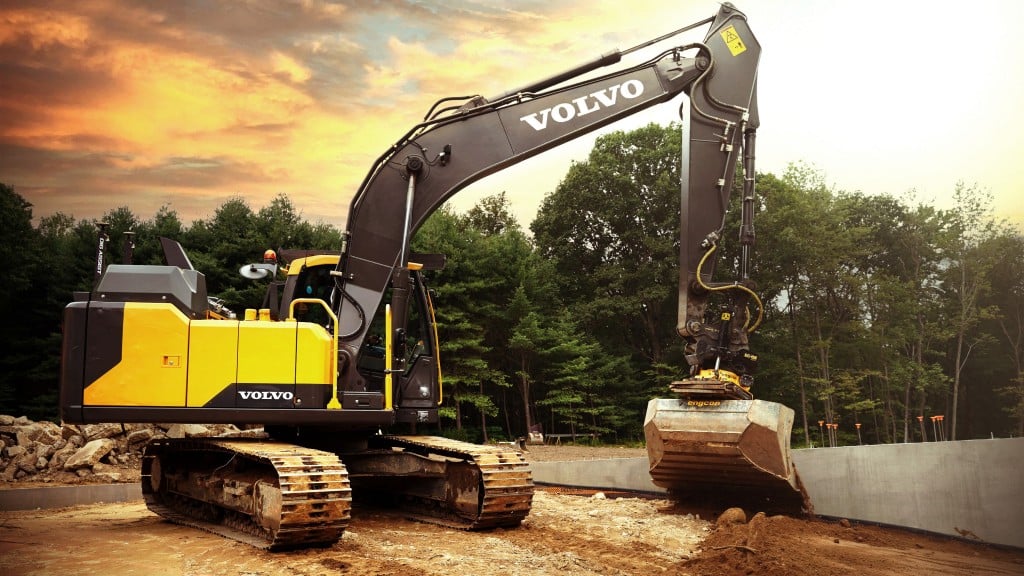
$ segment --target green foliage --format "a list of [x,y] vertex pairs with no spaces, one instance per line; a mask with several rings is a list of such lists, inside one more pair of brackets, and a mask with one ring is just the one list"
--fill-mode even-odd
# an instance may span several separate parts
[[573,165],[555,191],[546,197],[531,228],[541,255],[554,262],[561,299],[570,303],[583,328],[614,347],[615,353],[636,358],[641,364],[666,362],[665,342],[674,335],[676,286],[678,282],[679,172],[678,161],[681,137],[677,126],[665,128],[653,124],[629,133],[616,132],[600,137],[587,160]]
[[13,296],[26,290],[31,286],[30,267],[25,267],[26,257],[36,256],[36,254],[26,254],[19,249],[31,245],[35,232],[31,224],[32,214],[31,205],[15,192],[12,187],[0,183],[0,243],[0,264],[4,273],[4,282],[0,283],[0,302],[3,302],[5,307],[13,304]]
[[[516,221],[511,217],[506,197],[502,194],[484,200],[465,215],[457,215],[447,209],[438,210],[420,229],[413,241],[415,251],[444,253],[448,259],[446,268],[435,275],[437,318],[441,343],[441,359],[445,377],[446,398],[453,403],[457,427],[479,420],[481,430],[491,430],[486,417],[498,416],[498,398],[504,398],[504,390],[519,380],[519,375],[506,364],[505,351],[509,337],[509,326],[506,310],[521,282],[532,248]],[[525,427],[516,425],[514,430],[505,430],[503,435],[525,434]],[[510,420],[506,414],[506,427],[510,427]]]
[[1024,436],[1024,237],[1020,234],[1004,234],[985,243],[985,249],[996,255],[990,271],[991,289],[981,297],[981,305],[996,312],[982,321],[983,331],[996,335],[998,345],[988,352],[992,359],[985,358],[981,364],[1000,368],[992,371],[992,379],[996,383],[996,391],[1001,401],[1000,410],[1013,419],[1016,436]]

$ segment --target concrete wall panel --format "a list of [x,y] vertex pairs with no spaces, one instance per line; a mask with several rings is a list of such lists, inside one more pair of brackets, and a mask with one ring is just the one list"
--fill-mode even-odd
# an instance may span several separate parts
[[[817,514],[898,526],[1024,548],[1024,438],[792,450],[794,463],[810,495]],[[536,462],[531,464],[535,482],[589,488],[665,492],[650,481],[647,458],[629,458],[574,462]]]
[[794,461],[818,514],[901,526],[1024,548],[1024,498],[1021,491],[1024,480],[1024,438],[866,446],[800,450],[793,451]]

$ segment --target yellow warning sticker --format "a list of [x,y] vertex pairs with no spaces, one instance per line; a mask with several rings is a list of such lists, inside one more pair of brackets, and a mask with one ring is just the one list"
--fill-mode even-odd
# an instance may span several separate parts
[[746,50],[745,44],[736,31],[734,26],[730,26],[720,33],[720,34],[733,56],[737,56]]

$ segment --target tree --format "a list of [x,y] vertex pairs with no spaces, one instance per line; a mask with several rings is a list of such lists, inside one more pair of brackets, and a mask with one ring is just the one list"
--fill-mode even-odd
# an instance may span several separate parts
[[477,230],[487,236],[499,235],[507,231],[519,230],[519,225],[510,211],[510,206],[506,193],[502,191],[496,195],[486,197],[481,200],[466,213],[466,221]]
[[993,312],[984,322],[989,327],[986,331],[994,334],[1001,345],[993,363],[1008,360],[1008,369],[997,372],[992,376],[1003,384],[995,390],[1005,401],[1000,403],[1002,410],[1013,419],[1012,433],[1019,437],[1024,436],[1024,236],[1011,230],[1005,230],[980,248],[991,255],[994,264],[988,270],[990,290],[982,296],[981,306]]
[[427,219],[414,238],[412,244],[415,251],[446,254],[447,266],[432,279],[437,294],[434,299],[441,348],[440,357],[445,377],[447,406],[442,408],[442,416],[453,418],[456,430],[462,430],[464,407],[471,406],[481,420],[481,433],[486,434],[486,417],[497,415],[497,408],[492,398],[481,389],[485,382],[507,384],[504,375],[486,360],[491,350],[486,340],[486,293],[490,282],[479,265],[485,261],[483,237],[474,228],[467,229],[465,220],[444,206]]
[[5,282],[0,283],[0,300],[5,309],[9,306],[18,306],[13,296],[29,288],[30,282],[25,265],[27,257],[36,256],[33,254],[26,254],[22,251],[24,247],[31,246],[34,235],[31,204],[15,192],[14,188],[0,183],[0,243],[0,266],[4,273]]
[[34,305],[31,289],[40,254],[36,240],[36,232],[31,225],[32,215],[31,204],[15,192],[14,188],[0,183],[0,262],[2,266],[4,282],[0,282],[0,310],[4,318],[0,325],[0,341],[4,346],[4,353],[0,359],[0,406],[20,406],[26,395],[24,377],[27,371],[31,369],[37,356],[31,348],[25,346],[25,339],[28,335],[28,327],[24,313]]
[[258,307],[265,293],[266,285],[243,278],[238,272],[242,266],[262,257],[266,245],[259,232],[256,215],[242,197],[234,197],[229,199],[217,209],[211,219],[194,221],[189,228],[182,243],[188,252],[194,267],[205,275],[209,295],[221,297],[229,308],[238,310]]
[[513,368],[514,380],[519,389],[524,421],[524,428],[528,432],[533,430],[536,420],[533,404],[532,388],[536,379],[536,365],[544,351],[553,344],[553,335],[542,326],[543,316],[533,309],[524,286],[520,285],[509,304],[508,315],[511,327],[507,350]]
[[[856,217],[870,230],[868,256],[863,260],[868,280],[866,299],[872,341],[880,359],[879,373],[893,442],[900,437],[907,443],[912,439],[915,415],[921,417],[919,427],[922,440],[925,434],[923,420],[931,396],[933,406],[944,404],[946,379],[938,363],[943,357],[942,345],[948,338],[948,331],[939,313],[941,298],[938,279],[941,266],[940,244],[944,226],[943,215],[931,206],[921,205],[911,208],[887,196],[860,199]],[[902,421],[902,432],[897,426]],[[902,397],[896,396],[902,389]]]
[[682,361],[680,353],[669,354],[670,344],[679,342],[675,334],[679,214],[679,153],[681,137],[678,125],[663,127],[652,124],[629,133],[616,132],[599,137],[586,161],[573,164],[554,192],[546,197],[531,228],[541,256],[554,260],[562,300],[572,303],[584,329],[597,337],[606,350],[635,357],[643,370],[653,365],[660,366]]
[[[558,423],[567,426],[570,434],[593,434],[598,436],[607,435],[622,426],[623,402],[630,396],[614,386],[619,375],[629,368],[616,358],[605,355],[599,343],[577,328],[570,314],[565,312],[552,318],[552,331],[560,336],[558,341],[544,352],[548,366],[543,372],[548,383],[546,394],[539,404],[550,408],[552,416],[552,432],[555,424],[554,416],[558,416]],[[639,415],[634,412],[636,428],[639,428]]]
[[301,215],[287,195],[280,194],[271,200],[270,204],[261,208],[254,216],[255,236],[259,242],[258,246],[279,250],[283,248],[311,248],[312,236],[312,227],[301,219]]
[[[758,215],[759,243],[755,271],[768,308],[767,322],[784,322],[788,330],[780,348],[770,342],[766,359],[769,364],[778,356],[791,356],[795,361],[795,378],[805,443],[810,444],[810,420],[818,420],[833,424],[841,419],[837,394],[839,380],[848,378],[837,355],[845,356],[857,353],[848,346],[861,337],[863,326],[859,321],[859,302],[864,290],[858,262],[863,253],[864,229],[850,222],[851,199],[828,189],[822,172],[806,165],[791,165],[781,179],[761,177],[761,194],[764,199],[764,212]],[[821,403],[820,413],[812,405],[814,399]]]
[[164,264],[163,253],[159,238],[163,237],[182,242],[185,233],[184,227],[179,218],[178,213],[166,205],[162,205],[152,219],[142,222],[136,230],[135,243],[136,241],[135,257],[134,261],[138,264]]
[[0,328],[0,344],[5,352],[0,357],[0,406],[3,410],[23,414],[35,419],[56,419],[60,354],[60,324],[63,307],[71,300],[73,291],[91,288],[96,232],[92,223],[75,223],[71,217],[61,214],[43,217],[38,228],[32,228],[32,206],[9,186],[0,184],[0,256],[4,261],[4,279],[0,284],[0,311],[4,319]]
[[951,418],[949,436],[951,440],[957,440],[958,428],[959,402],[964,384],[961,376],[974,348],[985,341],[989,335],[973,331],[980,321],[993,314],[994,310],[982,306],[981,302],[989,288],[988,273],[993,265],[995,255],[982,249],[982,245],[993,240],[998,233],[999,223],[994,221],[990,194],[958,183],[954,192],[955,207],[948,213],[949,225],[945,249],[948,266],[944,286],[949,296],[951,327],[954,335],[955,347],[953,362]]

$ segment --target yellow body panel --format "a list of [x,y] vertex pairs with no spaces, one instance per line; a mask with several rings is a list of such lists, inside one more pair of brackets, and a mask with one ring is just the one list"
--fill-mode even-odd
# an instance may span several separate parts
[[202,407],[236,383],[271,384],[331,384],[334,380],[332,358],[333,342],[330,334],[320,325],[303,322],[242,321],[232,320],[190,320],[170,303],[125,303],[120,362],[84,389],[83,403],[88,406]]
[[187,406],[202,406],[223,390],[236,382],[237,370],[239,321],[230,320],[196,320],[191,322],[188,373]]
[[296,337],[297,323],[290,322],[249,321],[239,323],[238,342],[238,360],[237,383],[295,383]]
[[324,265],[337,265],[340,256],[336,254],[323,254],[321,255],[313,255],[306,257],[293,260],[289,265],[287,272],[288,275],[298,275],[304,269]]
[[289,324],[297,325],[296,360],[295,382],[299,385],[306,384],[329,384],[333,382],[332,367],[332,357],[333,341],[331,335],[319,325],[302,322]]
[[184,406],[188,365],[189,319],[171,304],[128,302],[124,307],[121,361],[83,391],[83,404],[89,406]]

